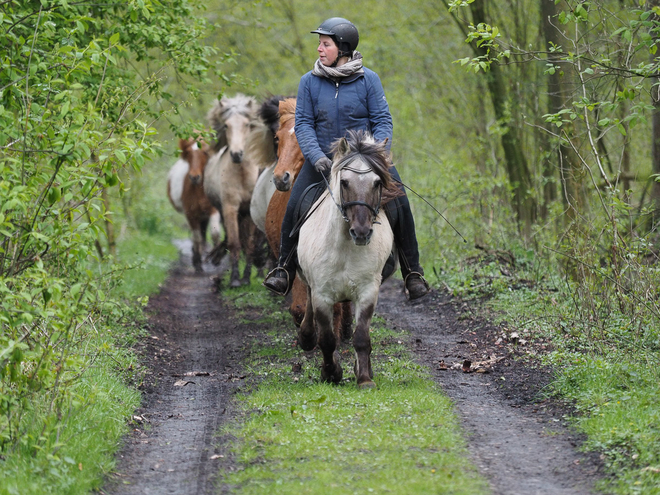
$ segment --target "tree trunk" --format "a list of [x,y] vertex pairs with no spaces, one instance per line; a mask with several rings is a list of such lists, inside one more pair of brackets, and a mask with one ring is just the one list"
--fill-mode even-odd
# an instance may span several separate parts
[[[514,127],[510,126],[510,117],[507,111],[508,101],[506,85],[498,63],[492,63],[489,70],[485,75],[495,115],[502,130],[501,137],[501,144],[504,152],[506,169],[509,181],[513,191],[513,206],[517,217],[519,228],[525,237],[529,236],[536,214],[536,203],[531,194],[532,188],[532,183],[526,159],[522,151],[522,145],[518,134],[519,130]],[[484,7],[485,1],[480,1],[470,4],[474,24],[487,23]],[[474,46],[475,51],[482,55],[487,54],[484,48]]]
[[[548,206],[557,199],[556,181],[560,167],[560,156],[552,143],[548,133],[543,133],[542,146],[547,150],[542,164],[543,190],[543,201],[540,211],[541,217],[545,220],[548,214]],[[540,0],[541,30],[544,36],[545,48],[548,52],[547,61],[557,67],[559,58],[557,52],[550,52],[551,46],[559,44],[559,34],[553,24],[557,14],[557,10],[554,0]],[[562,105],[560,71],[555,69],[554,73],[548,75],[548,82],[547,89],[548,93],[547,108],[547,114],[555,114],[560,110]],[[548,126],[550,132],[555,131]]]
[[[660,77],[656,79],[656,84],[651,88],[652,103],[654,108],[652,122],[652,174],[660,174]],[[649,228],[654,229],[660,219],[660,183],[654,180],[651,185],[651,196],[654,207],[653,221]],[[660,0],[651,0],[649,3],[649,8],[660,6]],[[660,21],[656,14],[652,14],[651,18],[656,21]],[[660,36],[655,35],[654,41],[660,41]]]
[[[116,256],[116,241],[114,233],[114,226],[106,216],[105,225],[105,231],[108,242],[108,247],[109,251],[112,256]],[[106,188],[103,188],[102,193],[102,200],[104,204],[105,213],[106,212],[110,211],[110,203]]]

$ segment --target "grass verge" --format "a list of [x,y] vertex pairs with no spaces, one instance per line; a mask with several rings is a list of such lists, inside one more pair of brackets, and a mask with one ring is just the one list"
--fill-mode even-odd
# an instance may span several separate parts
[[557,283],[550,292],[538,287],[533,290],[525,289],[499,292],[488,304],[511,330],[515,330],[525,339],[543,338],[553,343],[553,350],[549,354],[533,358],[552,366],[556,374],[555,380],[547,393],[567,402],[577,412],[570,419],[576,428],[588,436],[583,449],[600,453],[610,477],[602,480],[598,488],[607,493],[624,494],[660,494],[660,388],[660,359],[656,350],[660,342],[657,329],[650,328],[645,331],[627,328],[625,318],[611,318],[596,331],[589,321],[576,319],[573,315],[571,299]]
[[[127,431],[127,419],[139,404],[140,396],[136,389],[141,379],[141,371],[138,359],[131,349],[142,331],[143,316],[136,299],[146,302],[144,297],[157,290],[158,284],[166,277],[169,266],[179,255],[168,240],[136,234],[118,245],[118,258],[121,263],[133,265],[134,269],[125,272],[120,286],[111,290],[103,317],[90,319],[93,324],[87,324],[78,329],[78,337],[68,350],[67,362],[76,362],[76,368],[84,371],[75,375],[64,375],[61,387],[67,387],[57,400],[64,403],[53,404],[48,389],[35,394],[30,404],[25,405],[21,424],[26,426],[26,433],[19,444],[3,453],[0,459],[0,494],[83,494],[101,486],[106,475],[114,468],[115,454],[122,437]],[[128,305],[118,304],[121,299],[134,301]]]
[[249,375],[258,377],[255,388],[241,399],[245,422],[228,426],[226,432],[236,438],[234,450],[240,470],[226,475],[224,481],[241,493],[315,494],[330,491],[340,494],[367,493],[415,493],[476,494],[486,492],[486,484],[466,459],[466,447],[450,401],[440,393],[425,369],[414,363],[403,343],[403,335],[386,327],[382,319],[375,318],[372,325],[374,379],[378,386],[375,390],[363,391],[356,388],[352,371],[353,348],[343,344],[340,350],[345,379],[339,386],[320,383],[320,357],[318,351],[304,353],[294,345],[292,320],[280,308],[281,300],[273,300],[258,284],[252,284],[247,293],[228,290],[224,296],[235,299],[236,304],[262,308],[259,322],[268,329],[265,336],[252,345]]

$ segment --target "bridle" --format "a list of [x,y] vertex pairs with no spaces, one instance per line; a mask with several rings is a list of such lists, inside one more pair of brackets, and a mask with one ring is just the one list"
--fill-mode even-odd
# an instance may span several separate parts
[[[339,210],[345,222],[350,222],[350,221],[347,215],[347,208],[354,206],[362,206],[367,207],[372,214],[372,223],[379,224],[376,220],[380,210],[380,206],[382,198],[382,182],[379,186],[379,191],[378,200],[375,207],[363,201],[344,201],[341,186],[340,189],[340,199],[339,203],[336,201],[327,179],[325,175],[321,174],[325,182],[331,198]],[[365,170],[360,170],[346,166],[341,168],[340,172],[346,170],[359,174],[364,174],[373,172],[373,168],[370,166]]]

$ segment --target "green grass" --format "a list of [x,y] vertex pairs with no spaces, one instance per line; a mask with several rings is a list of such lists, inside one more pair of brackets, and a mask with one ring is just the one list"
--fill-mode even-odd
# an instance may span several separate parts
[[134,231],[127,238],[119,242],[117,248],[117,262],[129,265],[133,268],[126,271],[123,276],[123,283],[117,290],[119,295],[129,298],[133,298],[147,295],[157,292],[160,285],[167,277],[173,262],[178,259],[178,251],[169,238],[164,236],[150,236],[143,232]]
[[577,412],[571,419],[576,428],[588,436],[583,449],[601,453],[610,477],[601,481],[598,487],[607,493],[624,494],[660,494],[660,362],[660,358],[652,343],[658,340],[658,328],[649,328],[645,333],[637,329],[637,335],[626,326],[625,319],[612,317],[600,329],[590,328],[587,321],[579,321],[571,318],[570,299],[560,291],[545,293],[539,290],[520,290],[500,293],[488,304],[511,330],[516,330],[527,339],[544,339],[553,343],[554,351],[540,360],[552,365],[556,371],[556,379],[547,393],[571,404]]
[[140,395],[136,388],[141,379],[141,368],[138,358],[131,348],[142,332],[143,315],[135,303],[136,298],[145,301],[145,297],[154,292],[167,275],[168,268],[177,257],[177,251],[168,240],[132,233],[130,238],[118,245],[118,261],[141,265],[125,272],[122,285],[111,291],[112,296],[132,301],[131,306],[107,305],[108,318],[99,320],[95,326],[86,325],[78,330],[81,342],[72,345],[69,360],[75,360],[85,371],[79,376],[66,376],[65,403],[58,408],[62,413],[59,417],[53,413],[47,389],[35,396],[20,423],[29,427],[20,444],[0,456],[0,494],[84,494],[100,487],[115,465],[115,455],[123,437],[129,430],[129,417],[140,404]]
[[[239,296],[237,291],[226,290],[225,297],[233,298],[240,309],[255,305],[263,309],[258,322],[268,327],[267,337],[253,344],[248,376],[260,377],[256,388],[242,398],[241,404],[245,412],[244,423],[231,425],[226,430],[236,438],[235,457],[241,468],[235,473],[225,473],[225,483],[237,488],[237,493],[313,494],[330,492],[339,494],[368,493],[408,494],[412,493],[475,494],[487,492],[486,484],[468,460],[465,443],[450,401],[440,392],[425,369],[414,363],[402,342],[403,335],[387,328],[381,319],[375,318],[372,325],[373,363],[377,389],[366,391],[357,389],[352,370],[354,355],[352,347],[343,344],[340,350],[345,380],[338,386],[320,383],[320,358],[317,350],[310,360],[293,344],[294,330],[290,316],[280,309],[281,299],[272,299],[258,284],[252,284],[248,297]],[[292,371],[292,363],[300,364],[300,371]]]

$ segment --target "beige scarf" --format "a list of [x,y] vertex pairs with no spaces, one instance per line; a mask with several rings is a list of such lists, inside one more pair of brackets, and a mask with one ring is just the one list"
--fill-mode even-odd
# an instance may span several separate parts
[[351,75],[363,73],[362,55],[356,50],[355,50],[350,60],[341,66],[335,67],[329,67],[322,64],[318,58],[316,61],[312,72],[314,75],[333,79],[337,79],[344,78]]

